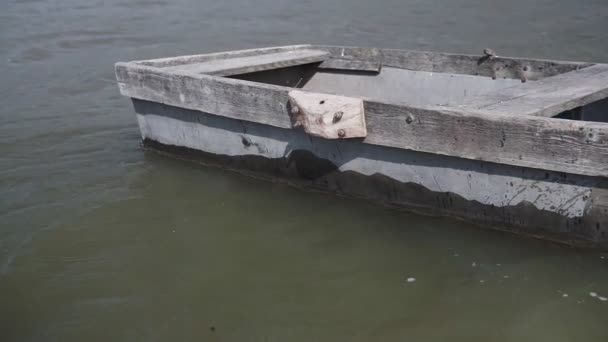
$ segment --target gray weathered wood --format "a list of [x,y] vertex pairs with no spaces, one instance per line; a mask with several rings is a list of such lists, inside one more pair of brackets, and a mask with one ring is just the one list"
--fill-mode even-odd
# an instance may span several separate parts
[[209,61],[227,59],[232,58],[254,56],[281,52],[301,50],[302,49],[310,49],[311,45],[290,45],[288,46],[284,46],[261,48],[248,49],[232,51],[203,54],[180,56],[155,59],[135,61],[131,62],[138,64],[162,68],[187,64],[200,63]]
[[393,49],[384,49],[357,47],[348,47],[313,45],[291,45],[285,46],[253,49],[155,59],[134,62],[144,65],[159,67],[168,67],[236,57],[254,56],[271,53],[309,49],[314,49],[327,51],[335,58],[365,60],[372,60],[383,65],[411,70],[476,75],[491,77],[520,79],[524,68],[528,70],[523,72],[527,80],[537,80],[586,67],[592,65],[591,63],[579,62],[500,57],[484,60],[482,55],[465,55],[420,51],[412,51]]
[[115,67],[116,75],[121,93],[126,96],[196,110],[227,117],[262,123],[278,127],[287,128],[292,128],[290,116],[287,111],[288,95],[290,88],[214,76],[175,72],[167,72],[163,69],[130,63],[117,63]]
[[297,126],[302,126],[306,132],[312,135],[328,139],[360,138],[367,136],[363,99],[307,92],[297,90],[289,91],[291,107],[291,111]]
[[608,124],[566,120],[529,116],[513,116],[501,114],[491,115],[470,111],[443,110],[439,108],[417,108],[366,101],[365,106],[368,131],[368,138],[364,141],[368,143],[477,160],[578,174],[597,176],[608,176]]
[[446,73],[476,75],[490,77],[520,79],[523,73],[527,80],[538,80],[592,65],[592,63],[532,59],[505,57],[486,58],[482,55],[466,55],[419,51],[354,47],[318,46],[313,45],[312,48],[326,50],[330,52],[334,58],[350,58],[363,60],[370,59],[376,60],[384,66],[413,70]]
[[599,64],[593,66],[544,79],[508,88],[470,100],[464,105],[470,108],[479,109],[489,113],[501,113],[517,115],[529,115],[550,117],[571,109],[608,97],[608,64]]
[[299,50],[279,52],[254,56],[238,57],[223,59],[191,64],[186,64],[164,68],[168,71],[175,71],[199,74],[204,74],[220,76],[227,76],[276,69],[305,64],[321,62],[327,59],[329,55],[327,51],[303,49]]
[[347,59],[337,58],[332,58],[326,60],[317,67],[323,69],[344,70],[361,71],[379,73],[381,69],[381,63],[376,61],[370,60]]
[[[562,120],[530,116],[491,115],[468,108],[413,108],[370,101],[364,102],[368,134],[365,143],[520,166],[594,176],[608,176],[608,124]],[[213,114],[285,128],[292,128],[288,105],[290,88],[216,77],[176,72],[167,72],[161,69],[130,63],[117,63],[116,73],[122,95],[197,110]]]

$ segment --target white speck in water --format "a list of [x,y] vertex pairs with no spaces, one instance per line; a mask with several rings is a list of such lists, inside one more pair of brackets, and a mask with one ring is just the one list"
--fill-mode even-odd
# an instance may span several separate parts
[[477,265],[477,263],[476,262],[472,262],[472,267],[476,267]]
[[592,297],[597,297],[597,293],[593,292],[591,292],[588,294]]
[[605,257],[603,256],[601,256],[600,259],[605,259]]
[[413,277],[409,277],[405,280],[409,283],[412,283],[416,281],[417,280]]
[[502,264],[498,263],[495,265],[500,267],[501,265]]
[[562,296],[563,298],[567,298],[569,296],[567,295],[569,294],[566,293],[562,294]]
[[508,275],[504,275],[504,276],[502,277],[506,279],[510,277]]
[[454,256],[457,257],[460,255],[458,253],[454,253]]
[[597,298],[601,301],[608,301],[608,298],[600,296]]
[[485,280],[481,280],[479,281],[481,284],[485,283]]

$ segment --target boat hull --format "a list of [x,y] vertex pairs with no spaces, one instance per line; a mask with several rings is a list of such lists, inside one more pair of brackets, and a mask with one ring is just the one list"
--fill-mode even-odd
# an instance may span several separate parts
[[191,157],[201,161],[296,185],[305,188],[364,198],[424,214],[448,216],[493,228],[570,244],[604,248],[608,246],[608,180],[603,177],[594,177],[473,160],[368,144],[356,139],[330,140],[314,137],[298,130],[275,127],[142,100],[133,99],[142,138],[147,146]]

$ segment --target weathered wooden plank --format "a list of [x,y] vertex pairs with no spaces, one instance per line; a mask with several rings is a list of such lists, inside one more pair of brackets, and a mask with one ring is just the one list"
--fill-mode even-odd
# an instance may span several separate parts
[[288,51],[254,56],[240,57],[210,61],[199,63],[179,65],[165,68],[168,71],[175,71],[199,74],[204,74],[220,76],[227,76],[283,68],[287,67],[320,62],[325,60],[329,57],[329,53],[325,51],[304,49],[302,50]]
[[[364,101],[368,135],[364,142],[372,144],[519,166],[594,176],[608,176],[608,124],[566,120],[529,116],[491,115],[469,109],[449,109],[438,107],[420,109],[369,101]],[[127,63],[117,63],[116,72],[122,94],[131,97],[202,111],[212,114],[285,128],[292,128],[288,105],[290,88],[203,75],[168,73],[160,69]]]
[[608,124],[566,120],[529,116],[513,116],[501,114],[492,115],[476,112],[445,110],[438,108],[419,109],[367,101],[365,105],[368,133],[367,143],[375,144],[431,153],[533,168],[596,176],[608,176]]
[[305,45],[294,45],[273,47],[249,49],[203,54],[180,56],[155,59],[135,61],[132,61],[133,63],[161,68],[176,66],[180,65],[205,62],[209,61],[241,57],[255,56],[259,55],[298,50],[304,49],[308,49],[312,46],[307,44]]
[[295,119],[295,126],[302,126],[306,132],[312,135],[328,139],[361,138],[367,135],[365,118],[363,100],[356,98],[307,92],[296,90],[289,92],[292,114]]
[[287,110],[289,88],[234,79],[203,75],[174,72],[169,73],[162,69],[130,63],[117,63],[115,67],[116,75],[121,93],[126,96],[205,112],[231,118],[263,123],[277,127],[288,128],[292,127],[291,119]]
[[504,57],[486,58],[482,55],[467,55],[392,49],[386,49],[314,45],[310,48],[326,50],[330,52],[334,58],[372,59],[378,61],[384,66],[420,71],[460,74],[476,75],[497,78],[505,78],[520,79],[523,75],[528,80],[538,80],[593,65],[592,63]]
[[529,115],[550,117],[571,109],[608,97],[608,64],[599,64],[593,66],[555,76],[538,81],[503,89],[494,93],[487,94],[470,100],[464,105],[470,108],[480,109],[489,113],[500,113],[518,115]]
[[168,67],[236,57],[254,56],[264,54],[305,49],[314,49],[328,51],[335,58],[366,60],[373,60],[387,66],[411,70],[476,75],[491,77],[521,79],[523,67],[528,67],[524,74],[528,80],[537,80],[593,65],[589,63],[581,62],[546,60],[504,57],[485,59],[480,55],[466,55],[392,49],[386,49],[313,45],[306,44],[252,49],[205,54],[184,56],[138,61],[134,62],[139,64],[158,67]]
[[326,60],[318,66],[319,69],[342,70],[346,70],[359,71],[379,73],[381,69],[382,64],[380,62],[371,60],[346,59],[338,58],[332,58]]

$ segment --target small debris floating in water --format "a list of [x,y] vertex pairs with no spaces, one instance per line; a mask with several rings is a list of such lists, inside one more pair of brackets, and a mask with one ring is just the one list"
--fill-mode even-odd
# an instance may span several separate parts
[[608,298],[601,296],[600,296],[595,292],[590,292],[589,295],[594,298],[596,298],[601,301],[606,302],[604,301],[608,301]]
[[479,281],[481,284],[485,283],[485,280],[481,280]]
[[413,277],[409,277],[405,280],[409,283],[412,283],[416,281],[417,280]]
[[504,275],[503,278],[507,279],[510,277],[508,275]]
[[473,263],[472,261],[472,267],[476,267],[477,265],[478,264],[474,261]]
[[567,298],[569,296],[567,295],[569,294],[566,293],[562,294],[562,296],[563,298]]

